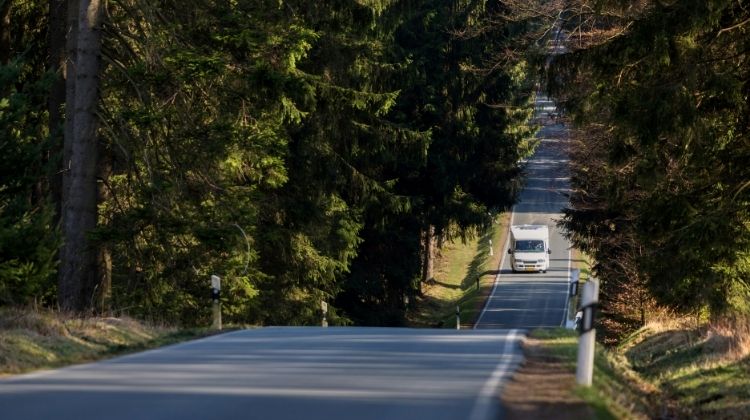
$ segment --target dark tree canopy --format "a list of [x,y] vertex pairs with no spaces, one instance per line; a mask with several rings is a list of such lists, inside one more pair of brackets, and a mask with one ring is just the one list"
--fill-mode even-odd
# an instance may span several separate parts
[[[567,18],[572,51],[553,64],[553,87],[582,129],[582,147],[594,153],[582,153],[575,169],[573,207],[564,220],[576,245],[596,256],[601,277],[641,283],[658,303],[689,313],[708,309],[714,315],[750,311],[750,206],[749,126],[750,118],[750,24],[750,9],[742,2],[681,0],[670,2],[647,1],[624,7],[623,2],[595,2],[600,8],[572,8]],[[576,14],[572,10],[593,10],[590,15]]]
[[[109,1],[103,4],[97,98],[71,108],[56,89],[75,67],[61,66],[60,27],[74,23],[79,1],[16,1],[2,2],[13,18],[9,32],[3,32],[0,114],[4,163],[0,207],[2,224],[0,300],[17,305],[35,299],[52,306],[119,312],[189,324],[206,321],[209,275],[223,276],[225,306],[230,321],[302,325],[317,322],[320,300],[330,301],[332,322],[394,325],[404,322],[404,298],[418,293],[425,248],[422,240],[425,230],[442,235],[467,235],[488,222],[490,214],[511,205],[517,186],[518,159],[527,153],[533,70],[522,51],[509,58],[498,54],[535,27],[531,19],[512,20],[499,3],[486,1],[294,1],[241,0],[233,2],[195,1],[187,8],[180,2]],[[67,202],[65,176],[59,184],[70,156],[63,148],[60,124],[73,125],[72,109],[96,108],[97,148],[84,154],[97,165],[96,227],[83,229],[71,244],[96,256],[98,284],[82,284],[79,303],[55,301],[55,268],[76,266],[70,254],[60,253],[57,224]],[[76,46],[73,37],[81,28],[67,27],[69,55]],[[68,77],[68,88],[81,89],[83,80]],[[65,275],[64,290],[77,280]]]

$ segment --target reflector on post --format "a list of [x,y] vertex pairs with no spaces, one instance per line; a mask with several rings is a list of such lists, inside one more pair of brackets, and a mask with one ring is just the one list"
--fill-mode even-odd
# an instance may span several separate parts
[[575,269],[571,271],[570,283],[569,288],[569,296],[575,296],[578,294],[578,290],[580,271],[579,269]]

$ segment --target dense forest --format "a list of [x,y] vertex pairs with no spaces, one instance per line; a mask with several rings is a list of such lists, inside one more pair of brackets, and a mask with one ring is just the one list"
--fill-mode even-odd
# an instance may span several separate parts
[[562,15],[570,52],[557,57],[550,70],[550,88],[576,124],[573,139],[573,193],[564,223],[575,246],[593,255],[601,281],[607,321],[611,330],[628,331],[643,325],[649,317],[665,309],[678,314],[691,314],[701,320],[750,315],[750,4],[740,0],[604,1],[572,0]]
[[319,321],[320,300],[328,301],[332,323],[402,325],[409,296],[420,293],[420,283],[428,277],[435,237],[469,235],[512,204],[519,181],[518,160],[530,152],[535,60],[542,50],[530,34],[545,30],[540,16],[515,16],[504,2],[461,0],[330,0],[145,1],[137,0],[5,0],[0,3],[0,153],[3,162],[0,185],[0,304],[44,306],[82,313],[122,313],[174,323],[203,324],[209,316],[209,277],[222,276],[225,317],[234,322],[266,324],[311,324]]
[[[532,152],[534,87],[541,82],[557,100],[572,124],[572,203],[561,223],[575,246],[593,257],[602,286],[604,312],[611,331],[627,331],[643,324],[652,313],[668,311],[705,317],[750,314],[750,60],[750,7],[741,0],[329,0],[142,1],[138,0],[0,0],[0,304],[42,306],[83,313],[123,313],[175,323],[196,324],[207,321],[210,274],[223,277],[225,317],[234,322],[265,324],[316,324],[321,300],[328,301],[333,324],[402,325],[409,302],[429,277],[435,238],[470,236],[512,205],[521,183],[519,161]],[[545,62],[545,45],[559,27],[567,51]]]

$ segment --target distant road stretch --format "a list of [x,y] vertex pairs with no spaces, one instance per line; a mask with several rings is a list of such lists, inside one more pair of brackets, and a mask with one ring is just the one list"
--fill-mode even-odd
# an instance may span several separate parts
[[511,216],[511,224],[545,224],[550,228],[550,267],[547,273],[512,273],[506,243],[501,251],[505,257],[493,291],[475,328],[517,328],[530,329],[538,327],[553,327],[565,325],[568,287],[571,264],[570,244],[556,227],[556,223],[562,215],[562,209],[568,206],[567,194],[570,190],[569,165],[566,128],[555,120],[557,110],[553,102],[545,96],[538,96],[536,102],[536,116],[545,123],[537,136],[541,142],[525,168],[525,185]]

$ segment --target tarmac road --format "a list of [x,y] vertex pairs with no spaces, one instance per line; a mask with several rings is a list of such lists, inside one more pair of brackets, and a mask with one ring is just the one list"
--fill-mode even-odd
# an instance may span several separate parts
[[541,141],[535,153],[528,161],[525,168],[525,184],[511,216],[511,224],[546,224],[550,230],[550,269],[545,273],[512,273],[507,242],[501,250],[504,256],[500,271],[491,294],[475,328],[513,328],[530,329],[538,327],[549,327],[564,326],[567,318],[567,299],[571,262],[570,244],[556,227],[556,223],[562,215],[562,209],[568,205],[567,194],[570,189],[566,128],[556,121],[557,111],[553,102],[545,96],[538,96],[535,104],[537,117],[544,124],[537,136]]
[[0,418],[7,420],[57,419],[62,420],[112,419],[117,420],[158,419],[327,419],[386,419],[481,420],[498,418],[497,390],[521,361],[518,343],[522,335],[516,331],[498,330],[440,330],[384,328],[271,327],[238,331],[101,362],[51,371],[0,379]]

